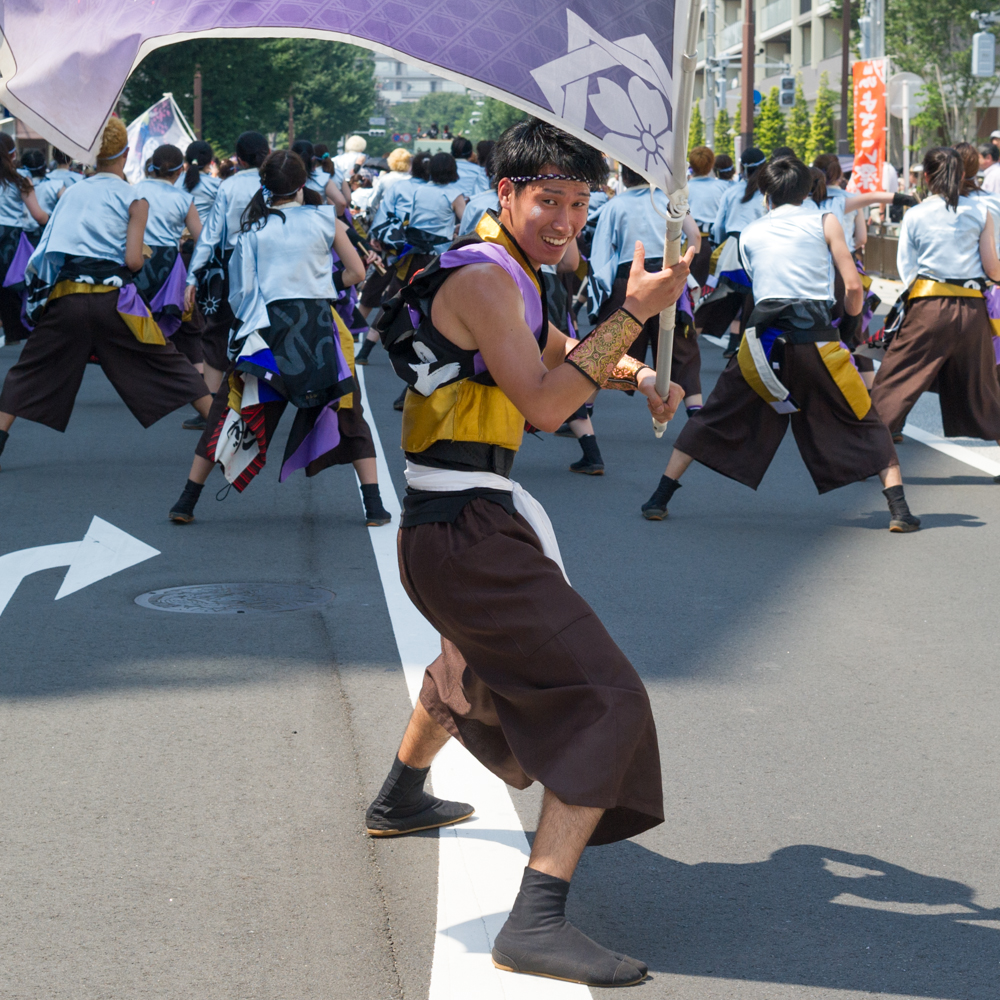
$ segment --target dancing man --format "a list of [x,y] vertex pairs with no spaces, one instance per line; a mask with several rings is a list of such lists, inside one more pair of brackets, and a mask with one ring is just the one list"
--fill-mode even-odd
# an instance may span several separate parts
[[648,273],[638,244],[623,306],[585,341],[575,342],[547,323],[538,269],[558,262],[586,222],[589,194],[606,180],[606,167],[600,153],[550,125],[531,118],[510,127],[497,143],[492,161],[502,211],[483,217],[476,238],[460,241],[413,277],[377,321],[394,368],[407,382],[402,434],[408,487],[399,539],[401,578],[411,599],[442,636],[442,653],[426,670],[423,688],[388,778],[366,814],[369,834],[386,837],[455,823],[473,814],[472,805],[436,799],[422,789],[431,761],[451,736],[515,788],[539,781],[546,788],[537,833],[514,908],[495,941],[492,960],[502,969],[603,986],[624,986],[644,979],[646,965],[600,946],[565,921],[565,907],[571,877],[584,847],[629,838],[663,821],[662,790],[656,732],[646,691],[638,675],[585,601],[567,582],[551,525],[540,506],[508,478],[526,421],[552,432],[598,388],[639,389],[657,420],[670,419],[683,394],[674,384],[665,403],[656,393],[654,372],[625,354],[646,320],[679,299],[693,254],[671,269]]

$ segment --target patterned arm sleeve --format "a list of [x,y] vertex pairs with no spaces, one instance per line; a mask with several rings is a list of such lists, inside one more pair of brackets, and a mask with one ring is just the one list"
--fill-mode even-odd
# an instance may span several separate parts
[[[626,385],[609,384],[619,369],[620,377],[617,381],[629,378],[630,369],[623,358],[625,352],[642,330],[642,324],[625,309],[620,309],[568,353],[565,361],[575,367],[598,387],[621,388],[635,388],[634,384]],[[637,370],[632,376],[637,376]]]

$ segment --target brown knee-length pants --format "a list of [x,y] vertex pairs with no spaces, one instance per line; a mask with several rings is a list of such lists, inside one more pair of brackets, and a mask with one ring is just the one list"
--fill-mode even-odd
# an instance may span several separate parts
[[891,342],[874,381],[871,396],[881,418],[893,433],[901,432],[908,414],[923,392],[934,389],[939,393],[944,433],[949,437],[965,436],[990,440],[1000,439],[1000,389],[988,315],[983,298],[940,298],[917,298],[908,303],[903,323]]
[[429,523],[399,529],[398,544],[402,583],[416,606],[442,636],[442,653],[427,670],[420,699],[429,714],[492,771],[514,787],[523,788],[538,780],[566,804],[606,809],[589,843],[602,844],[630,837],[663,822],[662,786],[656,732],[647,693],[638,675],[584,599],[566,583],[557,565],[542,553],[540,543],[526,521],[486,498],[470,501],[454,523]]

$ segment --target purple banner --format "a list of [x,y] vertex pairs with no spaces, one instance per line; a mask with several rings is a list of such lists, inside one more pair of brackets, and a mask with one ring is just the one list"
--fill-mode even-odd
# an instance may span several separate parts
[[587,140],[668,190],[672,188],[673,120],[678,101],[683,40],[688,4],[667,0],[429,0],[299,0],[292,2],[251,2],[247,0],[0,0],[0,26],[5,37],[0,59],[3,84],[0,102],[62,149],[91,160],[105,122],[131,72],[152,49],[193,37],[234,35],[323,37],[357,44],[417,64],[545,118]]

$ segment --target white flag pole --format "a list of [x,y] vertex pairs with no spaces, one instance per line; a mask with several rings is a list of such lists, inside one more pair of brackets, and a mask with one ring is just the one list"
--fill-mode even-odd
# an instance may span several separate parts
[[[667,192],[669,198],[663,263],[665,268],[676,264],[680,259],[681,232],[684,219],[688,211],[687,172],[687,134],[690,120],[697,59],[696,54],[701,0],[690,0],[689,4],[685,48],[681,60],[681,81],[677,106],[674,110],[673,151],[673,189]],[[668,397],[672,360],[676,305],[671,305],[660,314],[657,359],[656,390],[663,400]],[[653,419],[653,428],[657,438],[661,438],[667,426]]]

